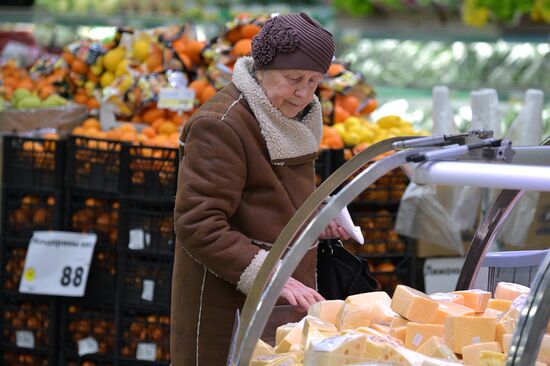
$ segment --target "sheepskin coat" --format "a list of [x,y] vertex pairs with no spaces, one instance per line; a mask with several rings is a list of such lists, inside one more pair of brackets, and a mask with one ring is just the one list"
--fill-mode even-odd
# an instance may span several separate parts
[[[175,226],[177,241],[172,286],[171,321],[171,358],[173,366],[225,366],[233,328],[236,310],[242,308],[247,294],[270,248],[286,224],[314,189],[314,163],[322,129],[320,104],[316,96],[300,120],[286,118],[271,103],[255,79],[252,58],[240,58],[235,65],[233,81],[219,92],[195,114],[186,125],[180,139],[182,145],[175,213]],[[316,249],[312,248],[302,260],[293,277],[310,287],[316,288]],[[275,308],[273,316],[279,311],[286,311],[289,307]]]

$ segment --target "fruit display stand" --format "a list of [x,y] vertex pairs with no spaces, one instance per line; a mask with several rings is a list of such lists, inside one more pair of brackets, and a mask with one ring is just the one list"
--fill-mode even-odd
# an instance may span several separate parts
[[[267,319],[275,304],[280,290],[314,240],[330,220],[369,185],[388,172],[408,162],[421,162],[414,169],[413,181],[420,184],[464,184],[519,190],[510,192],[505,190],[495,203],[494,212],[489,213],[476,236],[479,243],[472,245],[469,256],[473,260],[467,261],[457,288],[468,288],[479,267],[480,258],[484,255],[500,224],[499,218],[507,215],[509,206],[513,206],[515,196],[523,189],[549,191],[550,187],[548,180],[548,147],[531,148],[512,148],[508,141],[494,140],[484,133],[474,131],[466,135],[440,136],[414,139],[406,138],[385,140],[366,149],[355,158],[346,163],[322,184],[297,212],[280,235],[262,266],[244,306],[233,339],[233,351],[228,357],[230,365],[247,365],[257,341],[261,335]],[[359,170],[369,161],[393,148],[404,149],[373,164],[341,189],[325,205],[320,206],[332,192],[355,172]],[[436,161],[440,159],[457,159],[469,152],[470,156],[463,161]],[[453,143],[463,145],[453,148],[442,149],[438,146]],[[483,150],[485,157],[499,162],[479,162]],[[281,264],[277,264],[285,251]],[[531,149],[537,149],[534,156]],[[448,171],[456,172],[449,176]]]

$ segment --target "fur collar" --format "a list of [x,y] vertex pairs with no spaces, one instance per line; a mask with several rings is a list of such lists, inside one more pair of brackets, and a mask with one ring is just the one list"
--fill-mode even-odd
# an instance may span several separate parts
[[316,95],[313,100],[307,113],[299,120],[285,117],[276,107],[272,105],[264,91],[253,76],[253,59],[249,57],[244,57],[237,60],[234,67],[233,82],[244,96],[251,108],[258,122],[269,152],[272,164],[281,165],[303,162],[315,158],[318,150],[322,134],[322,122],[321,105]]

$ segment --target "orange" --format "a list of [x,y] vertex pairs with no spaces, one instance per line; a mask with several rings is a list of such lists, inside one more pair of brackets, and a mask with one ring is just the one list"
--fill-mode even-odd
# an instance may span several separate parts
[[165,121],[165,119],[163,118],[159,118],[152,122],[150,126],[158,132],[160,128],[160,127]]
[[240,26],[238,26],[234,28],[226,33],[226,38],[229,42],[234,43],[235,43],[241,39],[242,38]]
[[188,42],[188,41],[186,37],[182,37],[172,42],[172,46],[175,51],[180,52],[187,52]]
[[152,138],[156,136],[157,134],[156,130],[154,128],[150,127],[146,127],[142,129],[141,134],[149,138]]
[[178,56],[182,62],[184,66],[187,70],[191,70],[193,66],[193,63],[191,59],[186,53],[178,52]]
[[100,105],[98,101],[95,97],[91,97],[87,102],[86,105],[89,110],[96,109],[97,109],[101,106]]
[[85,94],[81,93],[80,94],[76,94],[74,97],[74,102],[80,104],[86,104],[88,100],[88,98]]
[[87,130],[83,127],[79,126],[77,127],[76,127],[72,130],[72,134],[75,135],[85,135],[86,131]]
[[149,55],[146,61],[146,65],[149,72],[155,72],[160,68],[162,68],[162,53],[159,51],[155,52],[154,52]]
[[71,71],[72,71],[78,74],[82,75],[86,74],[88,70],[88,66],[86,63],[79,59],[75,58],[71,64]]
[[339,105],[337,103],[334,108],[334,122],[337,123],[341,123],[345,121],[350,115],[349,112]]
[[254,24],[246,24],[248,25],[243,25],[241,29],[241,36],[244,38],[252,39],[261,29],[258,25]]
[[39,90],[39,96],[42,100],[55,93],[55,88],[51,85],[49,84],[47,84],[39,88],[36,89]]
[[341,105],[346,111],[353,115],[357,113],[358,108],[360,104],[360,102],[358,98],[352,95],[338,95],[336,99],[338,99],[336,103]]
[[142,115],[142,121],[146,123],[151,124],[156,120],[160,118],[164,118],[165,116],[165,110],[161,109],[153,108],[152,108],[145,110]]
[[235,43],[234,47],[232,51],[232,54],[238,57],[243,56],[250,55],[252,51],[252,40],[248,38],[244,38]]
[[371,113],[377,108],[378,104],[376,99],[374,98],[369,98],[366,104],[360,112],[362,114],[369,114]]
[[327,72],[329,77],[335,77],[342,73],[345,69],[345,68],[343,65],[335,63],[332,63],[329,68]]
[[203,48],[204,50],[205,42],[201,41],[192,40],[188,42],[187,46],[187,50],[186,52],[189,57],[194,64],[196,64],[200,62],[201,55]]
[[203,91],[209,84],[208,80],[205,78],[201,79],[197,79],[192,81],[188,86],[190,89],[194,89],[195,91],[196,99],[199,99],[200,96]]
[[91,129],[100,130],[101,128],[100,122],[95,118],[88,118],[83,122],[82,127],[83,128],[87,130]]
[[132,133],[136,133],[136,129],[135,126],[130,123],[124,123],[117,127],[117,128],[120,132],[124,133],[128,132]]
[[134,131],[125,131],[121,133],[120,138],[121,141],[126,141],[128,142],[137,141],[137,133]]
[[63,51],[62,57],[68,64],[72,64],[73,60],[74,60],[74,56],[71,52],[67,51]]
[[159,134],[165,135],[169,135],[173,133],[178,131],[177,125],[172,122],[166,121],[159,126],[159,131],[158,129]]
[[106,139],[115,140],[119,140],[121,135],[121,132],[115,129],[113,129],[106,132]]
[[20,81],[16,85],[17,88],[23,88],[28,90],[31,91],[33,90],[34,84],[31,79],[24,79]]
[[217,93],[216,89],[213,86],[209,85],[203,90],[203,91],[200,96],[200,101],[202,105]]

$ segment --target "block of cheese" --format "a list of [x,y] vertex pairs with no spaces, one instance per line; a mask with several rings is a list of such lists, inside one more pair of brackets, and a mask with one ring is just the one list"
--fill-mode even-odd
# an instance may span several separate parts
[[475,315],[475,312],[470,308],[456,303],[448,302],[439,302],[438,308],[437,310],[437,314],[433,322],[437,324],[444,324],[445,320],[448,316],[466,316]]
[[357,328],[358,327],[367,327],[371,324],[372,316],[372,307],[371,305],[355,302],[348,303],[346,301],[342,306],[340,311],[337,317],[337,328],[340,330]]
[[472,344],[486,342],[491,342],[495,340],[496,323],[496,319],[482,317],[466,316],[458,316],[456,317],[447,317],[444,326],[444,342],[456,353],[461,353],[463,347]]
[[[358,327],[358,328],[347,330],[349,332],[358,332],[366,335],[370,335],[380,337],[387,337],[387,334],[371,328],[369,327]],[[340,332],[343,333],[347,331],[345,330]]]
[[486,308],[484,314],[483,312],[483,317],[496,318],[497,318],[504,312],[490,308]]
[[501,345],[499,343],[492,341],[494,342],[486,342],[468,345],[463,347],[462,352],[462,357],[464,364],[470,365],[477,366],[479,365],[480,355],[482,351],[491,351],[501,353],[502,351]]
[[397,313],[408,320],[419,323],[431,323],[435,318],[439,303],[418,290],[402,285],[398,285],[395,290],[390,307]]
[[375,324],[371,324],[370,326],[371,328],[387,335],[389,334],[390,329],[389,325]]
[[407,326],[401,326],[403,327],[398,327],[390,328],[389,336],[390,334],[390,336],[399,340],[405,344],[407,331]]
[[367,361],[379,361],[381,358],[385,347],[388,343],[388,339],[375,336],[366,336],[366,345],[365,352],[362,357]]
[[305,350],[312,341],[316,341],[333,336],[337,335],[337,330],[336,326],[332,323],[318,319],[312,316],[308,316],[304,318],[304,320],[301,346],[302,345]]
[[407,330],[406,334],[405,347],[412,350],[417,350],[421,346],[429,339],[434,336],[443,337],[444,333],[444,324],[424,324],[409,322],[407,325]]
[[273,355],[274,353],[274,348],[270,345],[259,339],[254,349],[251,359],[253,359],[259,356],[269,355]]
[[321,320],[329,322],[337,326],[337,316],[344,302],[343,300],[324,300],[326,301],[321,301],[310,306],[308,311],[308,315],[313,316]]
[[276,339],[275,344],[276,346],[280,344],[280,343],[286,336],[298,323],[288,323],[277,327],[276,332]]
[[251,360],[249,366],[298,366],[299,362],[296,354],[290,353],[284,353],[286,354],[263,355],[259,356],[256,358]]
[[467,290],[451,292],[454,294],[458,294],[464,296],[464,305],[472,309],[477,313],[482,313],[484,312],[490,298],[492,297],[490,292],[477,289],[473,289],[471,290]]
[[422,363],[427,357],[423,355],[403,347],[390,346],[386,346],[383,351],[383,353],[380,361],[398,365],[403,366],[415,366]]
[[407,323],[409,322],[408,320],[403,318],[398,315],[393,318],[390,324],[390,329],[393,328],[402,327],[406,327]]
[[[294,325],[282,339],[277,345],[274,349],[275,353],[279,354],[280,353],[288,353],[292,345],[298,345],[302,344],[302,337],[304,321],[305,318],[299,322],[294,324]],[[287,328],[283,329],[286,333]],[[277,332],[276,337],[277,339]]]
[[304,366],[319,366],[344,365],[364,361],[363,356],[365,352],[367,340],[365,334],[355,333],[347,333],[349,334],[340,335],[324,339],[316,342],[312,342],[309,347],[304,356]]
[[392,320],[397,314],[391,309],[390,304],[382,301],[378,301],[372,305],[372,323],[386,325],[390,325]]
[[492,351],[481,351],[479,361],[479,366],[505,366],[506,360],[506,356],[505,354]]
[[487,305],[487,309],[493,309],[501,311],[505,311],[509,309],[513,301],[509,300],[495,299],[490,299]]
[[512,341],[513,335],[514,334],[508,333],[502,335],[502,343],[501,345],[504,353],[508,353]]
[[464,298],[462,295],[454,293],[444,293],[438,292],[440,293],[434,293],[429,295],[429,297],[437,301],[454,303],[462,305],[464,305]]
[[429,357],[447,360],[448,361],[459,361],[455,354],[444,342],[443,338],[436,336],[432,336],[417,349],[416,351]]
[[494,297],[496,299],[506,300],[513,301],[519,296],[523,294],[529,294],[530,288],[525,286],[513,283],[505,282],[499,282],[496,287]]
[[503,335],[509,333],[514,333],[517,323],[521,314],[521,309],[513,306],[499,317],[497,319],[496,331],[495,340],[503,346]]

